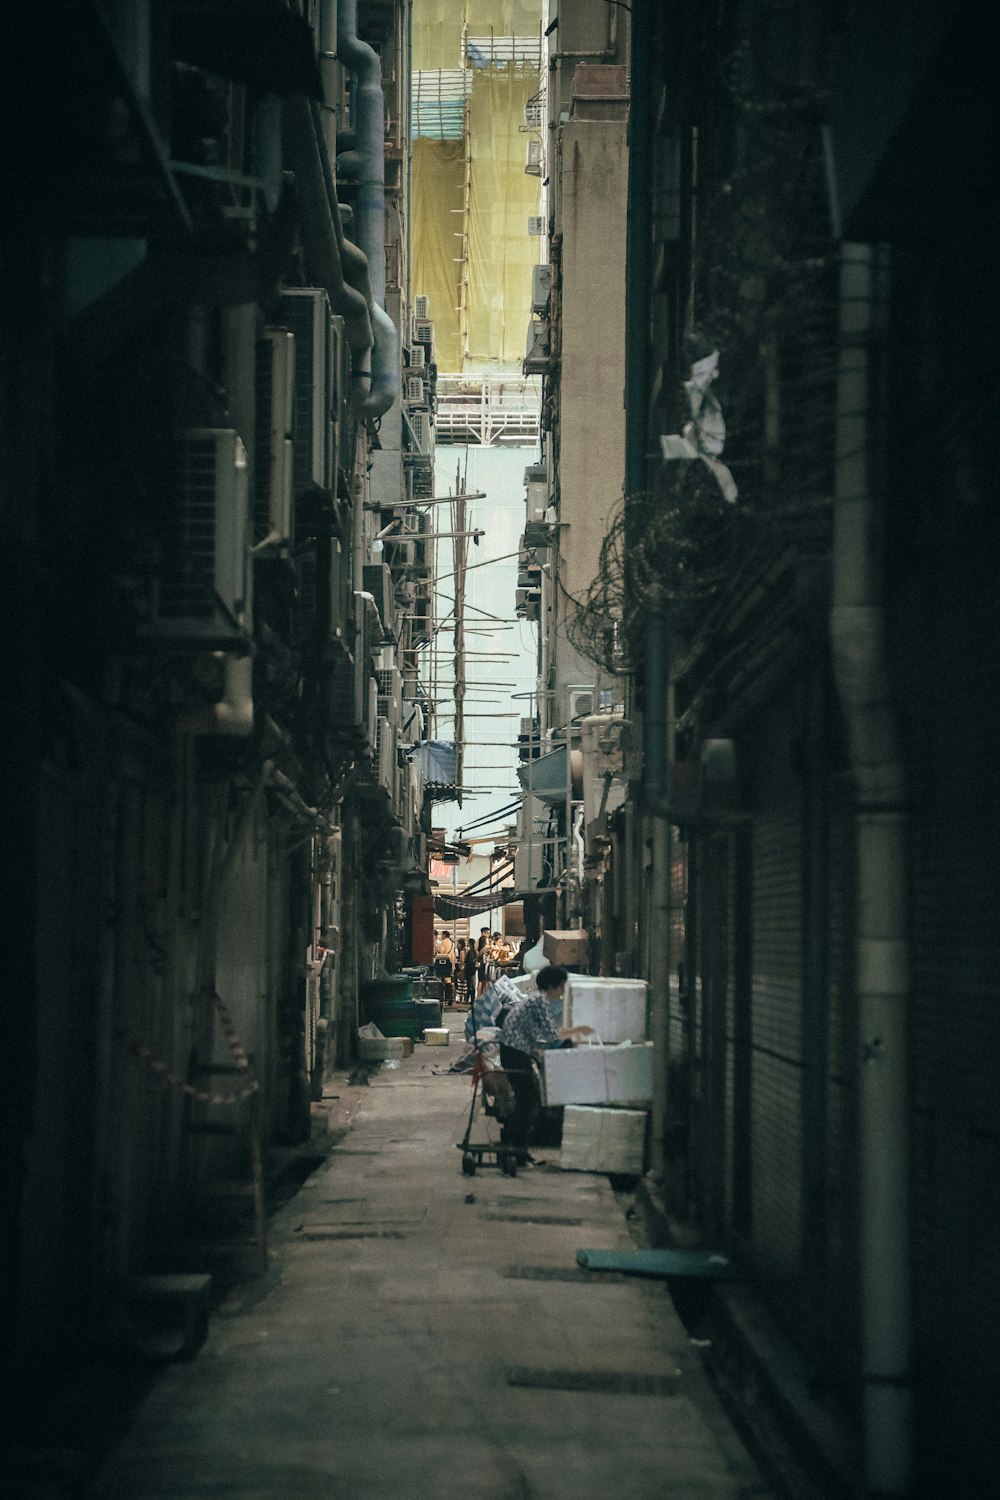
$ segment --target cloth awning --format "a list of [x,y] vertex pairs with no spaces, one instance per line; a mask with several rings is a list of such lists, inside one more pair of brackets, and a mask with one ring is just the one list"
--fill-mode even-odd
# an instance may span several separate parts
[[434,910],[436,915],[454,920],[466,916],[476,915],[521,899],[520,893],[513,887],[498,887],[492,890],[467,896],[435,895],[434,902]]

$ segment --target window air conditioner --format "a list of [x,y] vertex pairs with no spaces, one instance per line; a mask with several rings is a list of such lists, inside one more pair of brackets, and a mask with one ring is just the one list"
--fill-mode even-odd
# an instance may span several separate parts
[[533,216],[529,216],[527,221],[528,227],[527,232],[529,237],[542,237],[545,232],[545,221],[544,216]]
[[433,347],[433,322],[419,318],[414,320],[414,341],[425,346],[428,351]]
[[417,294],[414,299],[414,317],[419,320],[426,321],[430,319],[429,296],[424,294]]
[[251,577],[248,561],[248,460],[239,435],[232,429],[191,428],[179,431],[174,442],[174,506],[170,531],[164,540],[161,567],[153,585],[150,615],[143,634],[200,650],[229,649],[246,638],[241,623],[249,616]]
[[281,322],[295,335],[294,424],[294,486],[297,494],[312,482],[328,490],[334,486],[335,437],[332,420],[333,394],[329,388],[329,374],[333,364],[332,316],[326,291],[319,288],[293,288],[284,292],[279,300]]
[[405,386],[405,398],[408,404],[418,406],[426,405],[426,388],[425,383],[420,377],[406,377]]
[[525,169],[526,175],[542,176],[542,144],[540,139],[529,138],[527,142]]
[[426,351],[422,343],[413,342],[409,350],[408,361],[408,368],[415,369],[422,369],[426,367]]

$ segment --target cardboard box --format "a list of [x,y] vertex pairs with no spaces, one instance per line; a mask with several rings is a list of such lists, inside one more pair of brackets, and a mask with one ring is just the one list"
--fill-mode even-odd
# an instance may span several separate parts
[[575,966],[586,964],[588,951],[588,933],[580,928],[570,930],[550,930],[543,932],[543,953],[548,963]]
[[599,1172],[638,1176],[643,1172],[647,1111],[569,1105],[564,1110],[560,1167],[565,1170]]
[[449,1028],[425,1028],[423,1035],[425,1044],[433,1046],[445,1046],[449,1045],[450,1037],[450,1032]]
[[614,1046],[580,1046],[569,1049],[552,1049],[543,1053],[543,1082],[546,1105],[595,1104],[644,1104],[652,1101],[652,1081],[653,1043],[630,1044]]
[[641,1042],[646,1039],[647,984],[644,980],[597,977],[586,975],[572,975],[567,986],[566,999],[567,1026],[587,1025],[593,1027],[604,1044],[615,1044],[626,1041]]

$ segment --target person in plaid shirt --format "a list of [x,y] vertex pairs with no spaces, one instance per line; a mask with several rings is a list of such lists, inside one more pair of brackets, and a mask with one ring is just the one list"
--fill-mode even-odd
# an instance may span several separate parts
[[499,1037],[501,1066],[508,1075],[514,1091],[516,1103],[514,1115],[502,1130],[503,1143],[516,1149],[519,1164],[530,1162],[528,1148],[534,1123],[540,1104],[540,1095],[534,1065],[534,1053],[551,1048],[572,1045],[575,1038],[593,1033],[590,1027],[557,1028],[552,1018],[551,1002],[562,1000],[568,978],[567,969],[557,965],[550,965],[540,970],[536,978],[538,993],[513,1004],[506,1015]]

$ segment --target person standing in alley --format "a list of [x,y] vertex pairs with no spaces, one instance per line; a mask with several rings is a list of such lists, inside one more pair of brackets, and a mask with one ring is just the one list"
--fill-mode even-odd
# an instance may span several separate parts
[[477,997],[477,950],[470,937],[464,956],[464,962],[466,997],[468,1003],[471,1007]]
[[483,995],[488,985],[488,968],[491,945],[490,931],[489,927],[482,927],[476,949],[477,963],[477,996]]
[[465,959],[466,955],[466,942],[465,938],[458,938],[454,959],[454,989],[456,1005],[465,1001],[466,991]]
[[508,1076],[515,1094],[515,1110],[513,1116],[502,1128],[503,1145],[513,1148],[520,1164],[530,1161],[528,1149],[534,1124],[540,1107],[540,1094],[534,1064],[535,1054],[548,1049],[573,1045],[574,1039],[593,1034],[593,1028],[585,1026],[558,1029],[552,1017],[552,1002],[562,1001],[568,977],[568,971],[560,965],[549,965],[540,970],[536,978],[538,993],[512,1005],[507,1014],[499,1035],[501,1067]]
[[446,1007],[452,1003],[454,960],[454,947],[449,930],[444,930],[435,945],[434,972],[437,978],[441,980],[443,988],[443,1002]]

